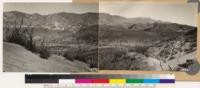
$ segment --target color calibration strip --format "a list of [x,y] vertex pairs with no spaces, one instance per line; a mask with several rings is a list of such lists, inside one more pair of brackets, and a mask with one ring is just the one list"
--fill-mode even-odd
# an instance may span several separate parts
[[88,84],[92,83],[96,84],[97,83],[112,84],[122,84],[137,83],[175,83],[175,80],[173,79],[61,79],[60,78],[59,83],[74,84]]
[[175,76],[170,74],[168,75],[98,75],[84,74],[77,75],[79,74],[73,75],[75,74],[71,75],[69,74],[67,75],[25,75],[25,82],[28,83],[51,83],[68,84],[138,84],[136,83],[145,84],[170,84],[175,83]]

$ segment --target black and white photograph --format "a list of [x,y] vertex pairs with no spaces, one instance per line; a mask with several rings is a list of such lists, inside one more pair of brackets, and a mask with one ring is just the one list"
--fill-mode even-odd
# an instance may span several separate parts
[[4,3],[3,10],[3,71],[6,72],[93,72],[99,70],[111,70],[154,71],[187,71],[189,67],[196,62],[197,42],[197,4],[175,3],[130,3],[126,2],[120,3],[107,3],[102,2],[98,4],[96,3]]
[[133,3],[123,2],[119,3],[115,2],[111,3],[106,2],[102,2],[99,6],[99,42],[98,46],[99,50],[98,54],[99,58],[99,70],[122,70],[145,71],[187,71],[188,67],[192,65],[196,61],[197,41],[197,4],[175,3]]
[[20,2],[16,3],[9,2],[11,3],[4,3],[3,6],[3,71],[6,72],[92,72],[98,70],[98,25],[98,3],[36,3],[24,3]]

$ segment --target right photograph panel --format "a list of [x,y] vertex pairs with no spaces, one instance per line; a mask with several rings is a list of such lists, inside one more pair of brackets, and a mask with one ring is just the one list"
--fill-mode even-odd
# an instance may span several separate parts
[[99,19],[99,39],[98,43],[99,70],[129,70],[152,71],[186,71],[190,65],[191,65],[196,61],[197,43],[197,4],[175,3],[138,3],[122,2],[124,3],[101,2],[99,6],[99,12],[100,10]]

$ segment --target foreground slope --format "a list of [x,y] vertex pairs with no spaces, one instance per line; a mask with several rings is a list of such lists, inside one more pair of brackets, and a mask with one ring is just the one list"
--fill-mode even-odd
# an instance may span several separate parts
[[86,64],[79,61],[71,61],[67,60],[60,56],[54,55],[50,56],[48,60],[42,59],[37,55],[27,50],[23,47],[19,45],[10,43],[5,43],[4,41],[3,48],[3,70],[6,72],[25,72],[23,71],[30,72],[76,72],[89,71],[89,67]]

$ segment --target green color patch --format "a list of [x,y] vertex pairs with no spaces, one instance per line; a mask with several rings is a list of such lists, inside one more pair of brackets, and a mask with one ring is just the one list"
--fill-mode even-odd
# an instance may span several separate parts
[[126,83],[143,83],[143,79],[126,79]]

